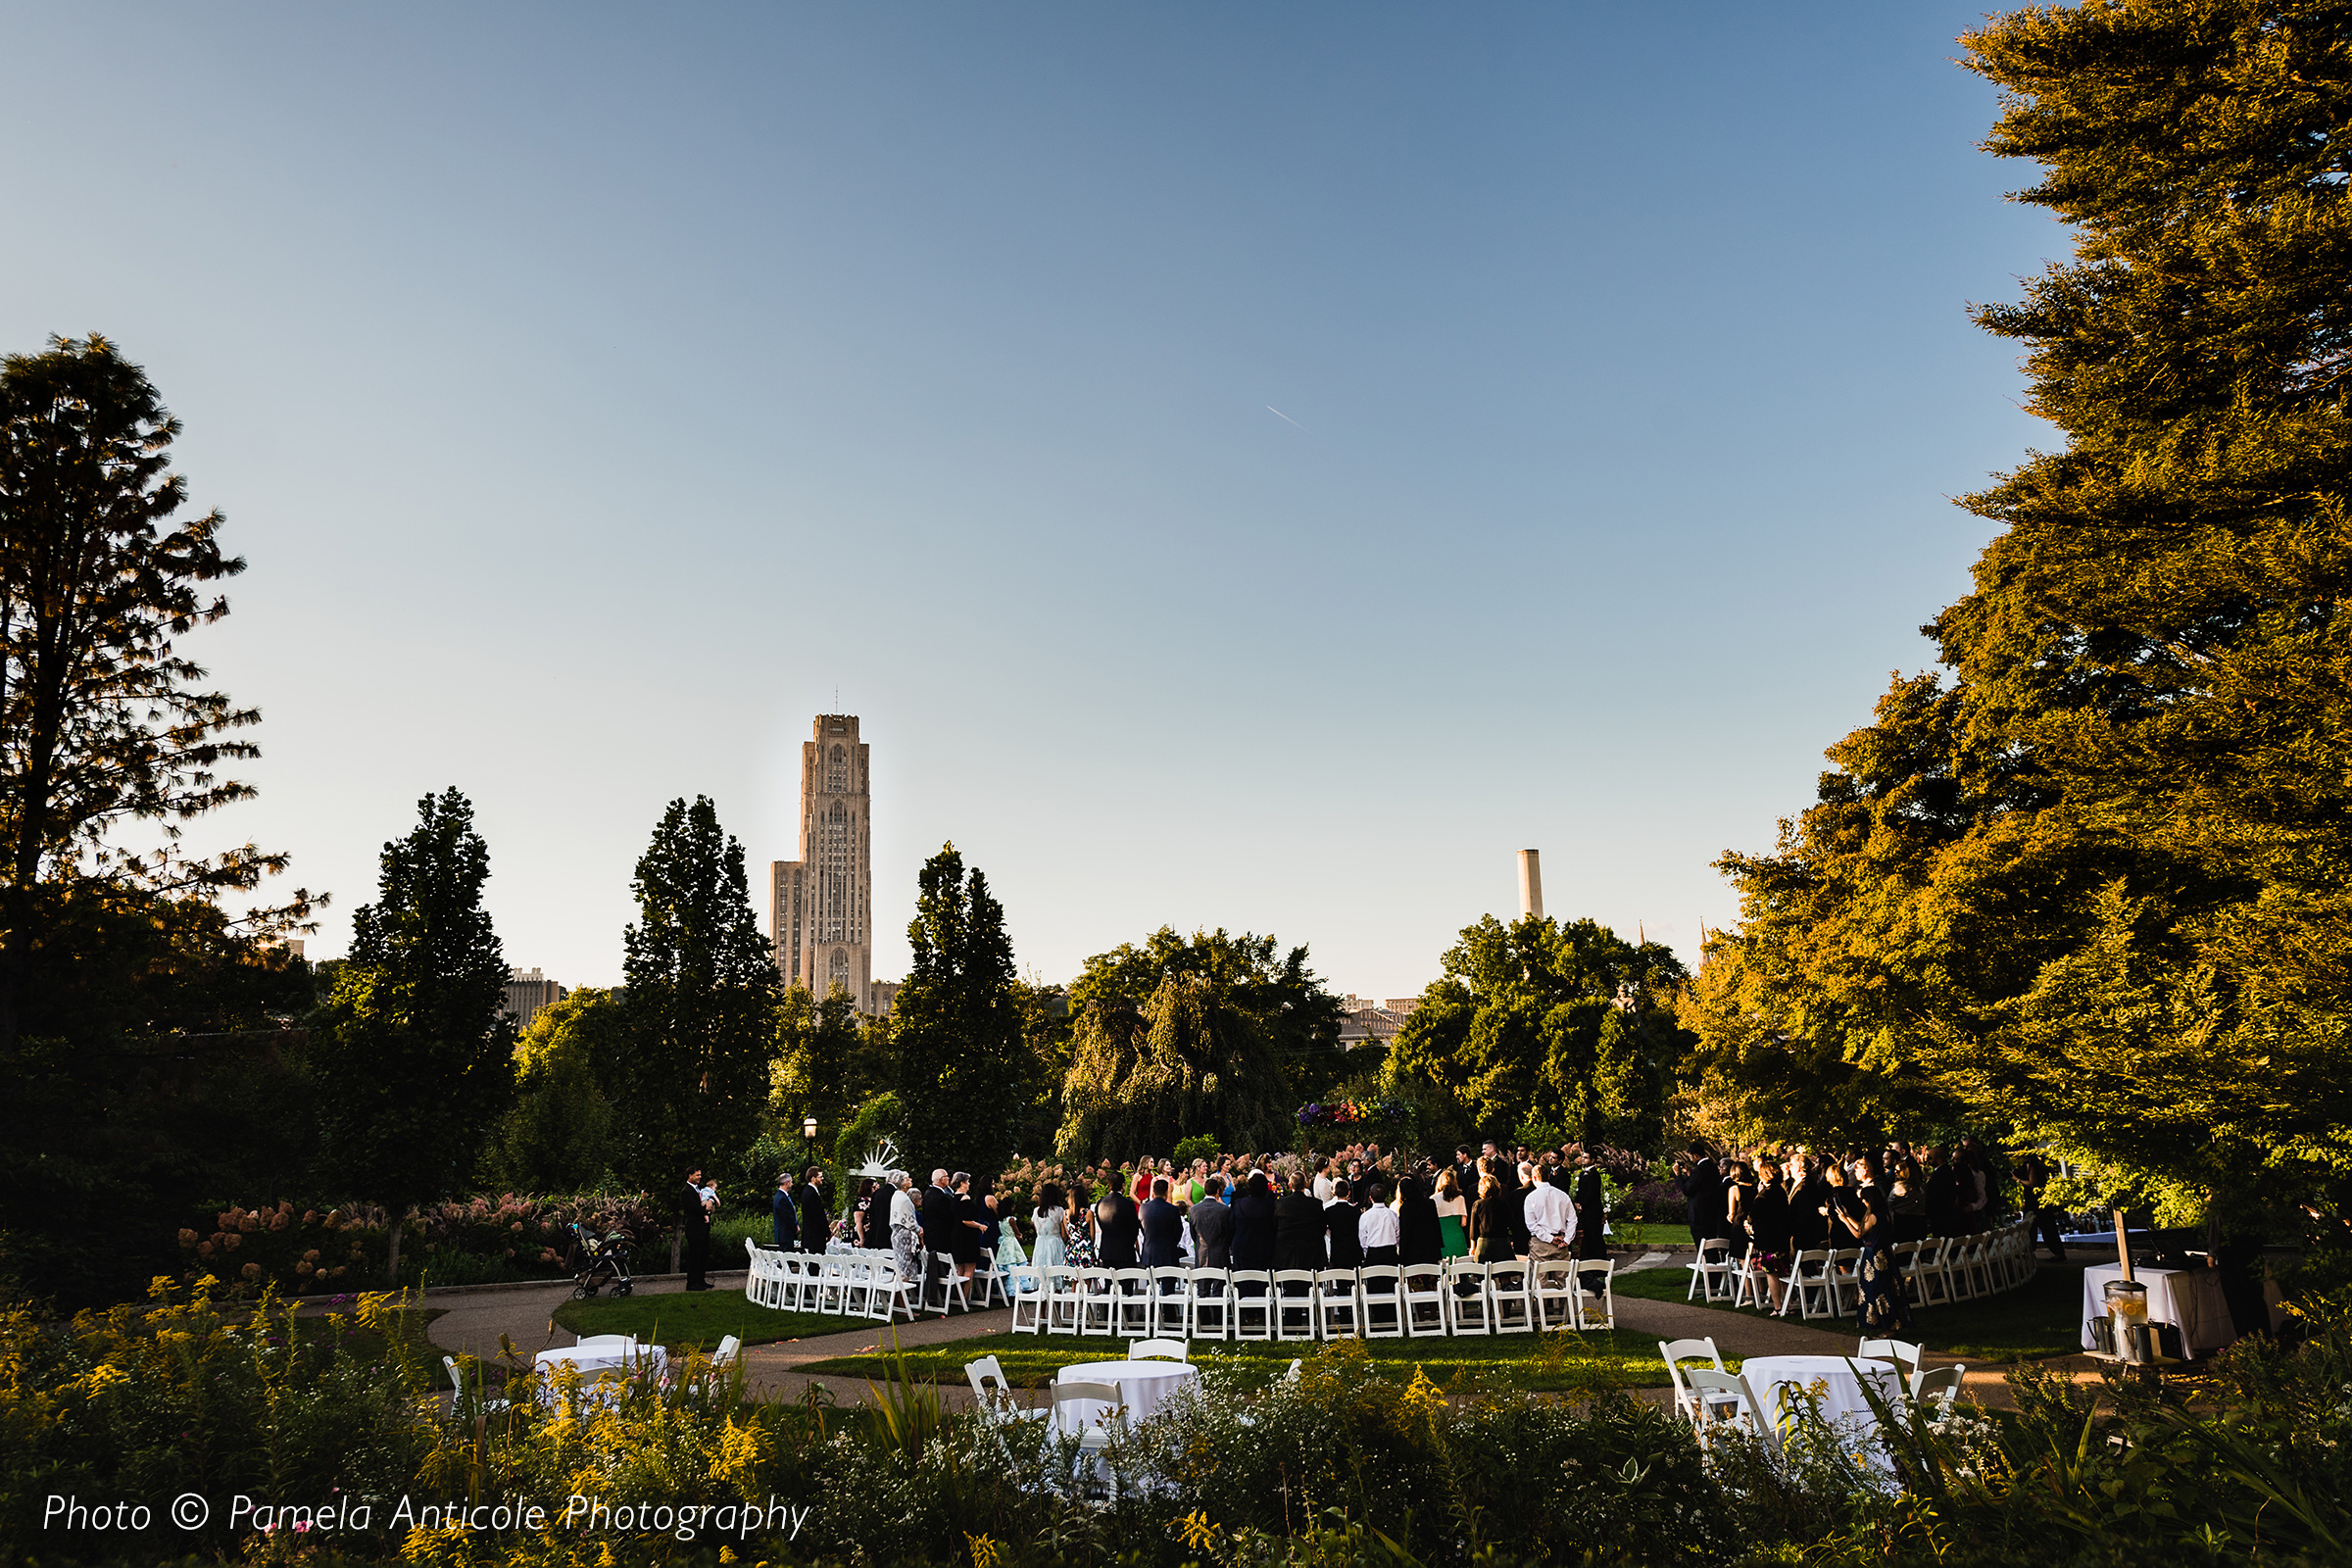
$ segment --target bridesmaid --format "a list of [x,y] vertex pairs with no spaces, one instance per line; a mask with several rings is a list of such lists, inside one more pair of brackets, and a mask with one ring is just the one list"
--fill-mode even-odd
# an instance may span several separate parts
[[1460,1191],[1454,1169],[1448,1166],[1440,1172],[1436,1188],[1436,1206],[1441,1238],[1441,1253],[1444,1258],[1467,1257],[1469,1253],[1467,1230],[1468,1206]]

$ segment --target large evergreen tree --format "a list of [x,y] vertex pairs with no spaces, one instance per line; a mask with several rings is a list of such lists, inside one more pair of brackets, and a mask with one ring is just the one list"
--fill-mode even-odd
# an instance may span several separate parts
[[[481,898],[490,863],[467,799],[454,788],[419,801],[419,823],[408,836],[383,846],[377,901],[355,911],[351,949],[314,1029],[310,1054],[318,1076],[330,1180],[344,1192],[382,1202],[397,1216],[408,1204],[456,1193],[468,1183],[492,1128],[509,1107],[513,1079],[513,1032],[502,1011],[508,965]],[[391,1267],[397,1275],[397,1227]]]
[[624,934],[624,974],[631,1042],[615,1087],[630,1179],[658,1193],[668,1193],[691,1164],[733,1160],[754,1139],[768,1085],[778,983],[772,953],[750,904],[743,847],[721,829],[711,801],[671,802],[637,866],[634,888],[641,916]]
[[913,963],[896,999],[892,1036],[897,1063],[896,1093],[905,1108],[910,1159],[994,1176],[1014,1152],[1013,1135],[1022,1117],[1030,1053],[1004,912],[977,867],[968,871],[952,842],[926,863],[919,875],[917,913],[908,930]]
[[1977,563],[1974,589],[1928,627],[1951,675],[1896,680],[1871,724],[1835,749],[1816,806],[1788,826],[1775,856],[1726,859],[1743,894],[1744,925],[1709,953],[1705,1034],[1717,1080],[1741,1093],[1818,1063],[1852,1100],[1925,1114],[1953,1102],[2122,1171],[2201,1190],[2253,1191],[2266,1163],[2321,1179],[2352,1162],[2352,625],[2345,609],[2352,582],[2352,8],[2241,0],[2107,0],[2001,17],[1966,39],[1969,66],[2006,92],[1989,150],[2041,164],[2041,181],[2019,196],[2073,224],[2077,254],[1977,318],[2027,349],[2031,408],[2066,437],[1964,504],[2004,526]]
[[[179,427],[145,375],[100,336],[0,360],[0,1057],[16,1050],[37,947],[73,882],[83,875],[163,895],[247,891],[286,861],[249,846],[213,858],[185,858],[176,847],[182,823],[254,793],[217,769],[259,754],[232,733],[258,723],[259,713],[200,685],[206,674],[178,647],[180,637],[228,613],[214,585],[245,567],[220,548],[220,513],[185,518],[186,480],[167,471]],[[107,840],[110,828],[133,819],[161,826],[162,850],[129,856]],[[262,924],[302,918],[309,901],[299,893],[285,910],[261,911]]]

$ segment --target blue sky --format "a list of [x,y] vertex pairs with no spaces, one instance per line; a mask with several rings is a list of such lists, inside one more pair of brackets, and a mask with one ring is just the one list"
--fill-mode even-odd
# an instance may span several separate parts
[[0,57],[0,346],[98,329],[145,365],[187,428],[179,465],[249,563],[228,621],[188,643],[228,692],[263,709],[261,795],[199,832],[292,851],[297,880],[335,895],[313,954],[335,954],[418,795],[456,783],[477,803],[509,958],[575,984],[616,981],[634,859],[668,798],[708,792],[756,866],[792,854],[799,740],[837,697],[874,746],[879,976],[902,972],[916,866],[949,838],[992,877],[1025,967],[1050,980],[1163,923],[1275,931],[1343,991],[1417,992],[1458,927],[1514,902],[1513,850],[1543,849],[1548,906],[1694,948],[1736,906],[1709,862],[1725,849],[1763,850],[1892,671],[1931,660],[1916,627],[1961,592],[1986,526],[1949,504],[2036,441],[2011,353],[1964,316],[2066,249],[2061,230],[2002,196],[2032,174],[1978,153],[1995,97],[1952,63],[1970,5],[1662,6],[9,6]]

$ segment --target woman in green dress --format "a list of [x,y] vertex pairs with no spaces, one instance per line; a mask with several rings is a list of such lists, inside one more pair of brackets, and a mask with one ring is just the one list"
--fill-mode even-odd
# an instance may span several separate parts
[[1441,1254],[1445,1259],[1469,1256],[1467,1226],[1468,1206],[1459,1189],[1453,1168],[1446,1166],[1439,1174],[1436,1187],[1436,1202],[1441,1238]]

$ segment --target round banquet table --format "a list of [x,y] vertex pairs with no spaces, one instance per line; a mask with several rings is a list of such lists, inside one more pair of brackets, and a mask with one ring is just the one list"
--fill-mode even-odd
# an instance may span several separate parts
[[[1056,1375],[1056,1382],[1116,1384],[1121,1388],[1131,1421],[1149,1418],[1169,1396],[1199,1375],[1198,1369],[1185,1362],[1148,1358],[1109,1360],[1064,1366]],[[1072,1422],[1091,1422],[1103,1412],[1100,1405],[1091,1410],[1081,1404],[1061,1407],[1070,1411]]]
[[543,1374],[540,1396],[543,1401],[552,1402],[558,1396],[555,1380],[562,1367],[568,1365],[577,1369],[584,1389],[603,1384],[597,1392],[609,1396],[618,1394],[618,1385],[642,1367],[649,1367],[658,1378],[665,1372],[666,1354],[660,1345],[642,1344],[632,1346],[583,1345],[539,1351],[534,1357],[534,1367]]
[[1876,1417],[1861,1389],[1860,1376],[1871,1377],[1882,1399],[1898,1410],[1906,1397],[1903,1379],[1896,1367],[1882,1361],[1855,1361],[1837,1355],[1797,1354],[1747,1357],[1741,1364],[1741,1374],[1759,1405],[1758,1415],[1771,1427],[1785,1430],[1792,1418],[1785,1412],[1777,1389],[1793,1386],[1789,1398],[1794,1402],[1797,1391],[1810,1390],[1817,1382],[1822,1385],[1819,1401],[1823,1416],[1842,1429],[1864,1430],[1876,1425]]

